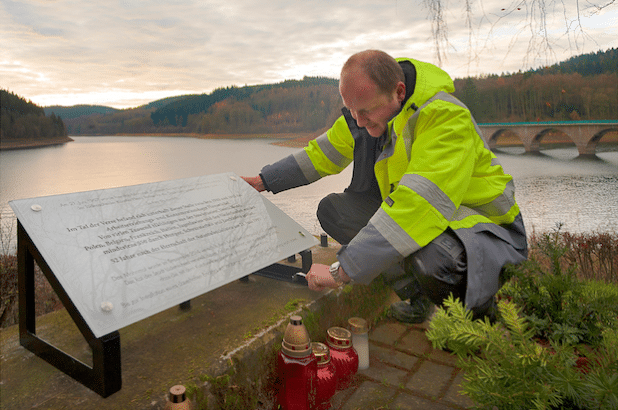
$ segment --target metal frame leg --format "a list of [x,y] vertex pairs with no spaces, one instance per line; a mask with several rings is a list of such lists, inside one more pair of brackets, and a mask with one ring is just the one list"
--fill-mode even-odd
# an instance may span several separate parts
[[[56,278],[23,227],[18,220],[18,276],[19,298],[19,328],[20,344],[25,348],[58,369],[97,393],[103,397],[107,397],[120,390],[122,385],[120,337],[117,331],[98,338],[93,333]],[[91,348],[93,356],[93,366],[91,367],[74,358],[65,352],[39,338],[36,333],[35,290],[34,267],[35,260]]]

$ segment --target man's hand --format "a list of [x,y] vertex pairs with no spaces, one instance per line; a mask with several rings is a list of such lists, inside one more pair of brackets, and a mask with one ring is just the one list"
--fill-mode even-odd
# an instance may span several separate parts
[[260,176],[252,177],[246,177],[242,176],[240,177],[244,180],[259,192],[265,191],[265,189],[263,181],[261,177]]
[[313,264],[309,272],[306,276],[306,279],[308,283],[308,287],[312,290],[321,291],[327,288],[331,288],[335,289],[339,287],[339,286],[329,271],[330,266],[321,264]]
[[[336,282],[329,270],[331,266],[320,264],[313,264],[309,272],[305,277],[308,283],[308,287],[312,290],[319,291],[329,288],[335,289],[340,287],[340,284]],[[342,268],[340,268],[340,276],[344,283],[348,283],[351,279],[346,275]]]

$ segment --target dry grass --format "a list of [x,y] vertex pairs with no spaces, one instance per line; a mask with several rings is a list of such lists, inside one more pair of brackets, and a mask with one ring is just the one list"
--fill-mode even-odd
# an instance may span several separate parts
[[[18,301],[18,281],[17,258],[15,255],[0,255],[0,288],[1,292],[0,303],[0,327],[4,328],[18,323],[19,316]],[[36,317],[63,308],[62,304],[43,274],[35,263],[35,305]]]
[[[569,267],[575,267],[576,276],[582,280],[593,280],[608,283],[618,284],[618,233],[612,232],[573,233],[559,231],[561,232],[552,234],[552,240],[556,240],[554,247],[561,250],[560,267],[563,272],[567,271]],[[545,271],[552,271],[551,266],[553,262],[543,246],[545,233],[539,234],[533,232],[529,239],[530,257],[535,259]]]
[[568,264],[578,266],[578,274],[581,279],[589,279],[600,280],[609,283],[618,283],[618,235],[607,233],[595,233],[573,234],[566,232],[561,235],[563,245],[567,248],[566,252],[564,256]]

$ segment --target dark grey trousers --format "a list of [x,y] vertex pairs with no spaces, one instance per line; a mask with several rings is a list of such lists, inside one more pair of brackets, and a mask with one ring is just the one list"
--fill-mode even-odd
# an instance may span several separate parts
[[[402,300],[413,299],[423,295],[429,298],[434,304],[441,305],[444,299],[451,293],[463,302],[465,297],[467,268],[466,256],[463,244],[451,230],[448,229],[420,250],[409,256],[384,274],[396,293]],[[346,192],[330,194],[321,201],[318,207],[317,215],[322,227],[328,235],[342,244],[348,244],[357,233],[363,228],[378,209],[382,201],[374,195],[367,193]]]

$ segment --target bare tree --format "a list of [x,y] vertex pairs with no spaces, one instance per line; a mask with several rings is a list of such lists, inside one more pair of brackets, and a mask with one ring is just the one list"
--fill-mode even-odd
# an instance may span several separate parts
[[[481,49],[491,42],[493,34],[506,25],[517,21],[517,27],[510,42],[506,47],[505,59],[516,45],[521,42],[521,37],[526,37],[528,42],[526,53],[523,63],[525,65],[537,60],[544,60],[549,62],[554,55],[554,49],[559,39],[568,38],[569,48],[580,53],[586,41],[596,41],[587,34],[582,22],[582,17],[596,14],[609,7],[618,5],[615,0],[587,0],[583,3],[578,0],[505,0],[504,5],[495,10],[496,2],[488,6],[481,0],[464,0],[462,5],[465,25],[468,33],[470,60],[475,60],[480,51],[474,43],[480,40]],[[453,11],[453,7],[444,0],[423,0],[423,4],[428,11],[434,45],[435,55],[439,65],[447,58],[447,50],[451,47],[448,36],[447,11],[452,12],[460,22],[462,14]],[[556,25],[548,21],[549,15],[560,15],[563,22],[562,32],[557,32]],[[484,35],[482,39],[480,28],[489,26]],[[485,7],[490,7],[489,11]]]

